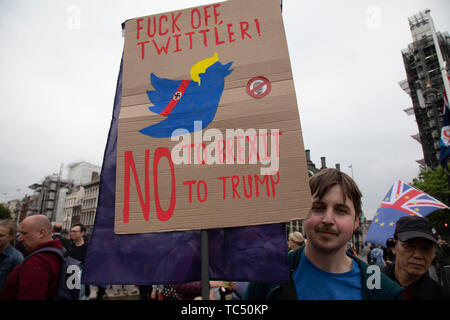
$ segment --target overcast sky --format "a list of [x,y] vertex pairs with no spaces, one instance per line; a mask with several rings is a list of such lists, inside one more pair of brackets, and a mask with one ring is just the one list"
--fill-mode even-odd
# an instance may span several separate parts
[[[406,115],[403,110],[412,105],[409,96],[398,86],[398,82],[406,78],[401,52],[412,40],[407,18],[427,8],[431,9],[436,29],[442,31],[450,31],[450,0],[421,0],[371,1],[359,0],[337,1],[333,0],[315,1],[284,0],[283,14],[296,90],[305,147],[311,150],[311,158],[320,168],[320,157],[325,156],[329,168],[340,162],[342,171],[352,175],[349,165],[353,165],[353,176],[363,192],[363,209],[366,216],[372,218],[383,197],[397,177],[409,183],[420,172],[416,160],[424,158],[420,144],[410,137],[418,132],[414,117]],[[111,119],[115,89],[123,47],[121,23],[127,19],[211,3],[214,1],[191,0],[167,0],[163,1],[133,0],[72,1],[60,0],[0,0],[0,202],[32,194],[28,186],[43,179],[47,175],[58,172],[62,162],[66,165],[81,160],[101,165]]]

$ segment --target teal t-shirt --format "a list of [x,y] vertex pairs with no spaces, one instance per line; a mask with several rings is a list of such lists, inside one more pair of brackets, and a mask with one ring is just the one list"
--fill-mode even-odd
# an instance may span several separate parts
[[293,278],[299,300],[362,300],[361,279],[361,272],[357,263],[353,260],[352,270],[344,273],[330,273],[319,269],[310,262],[303,250],[297,269],[294,271]]

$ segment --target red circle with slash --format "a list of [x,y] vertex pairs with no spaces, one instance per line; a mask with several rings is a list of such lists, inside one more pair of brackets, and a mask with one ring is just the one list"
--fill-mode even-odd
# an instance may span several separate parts
[[262,76],[258,76],[250,79],[247,84],[246,89],[247,92],[251,97],[256,98],[262,98],[266,96],[270,93],[271,89],[271,82],[266,78]]

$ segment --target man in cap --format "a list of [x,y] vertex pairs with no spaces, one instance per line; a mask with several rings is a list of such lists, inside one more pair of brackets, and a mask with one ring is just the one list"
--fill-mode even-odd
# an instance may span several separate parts
[[435,256],[436,245],[438,244],[438,237],[437,233],[430,223],[425,218],[417,216],[406,216],[401,218],[397,221],[394,236],[396,243],[393,252],[396,256],[395,264],[389,265],[386,269],[386,274],[392,279],[405,288],[403,295],[406,300],[450,300],[450,290],[442,287],[428,275],[428,270]]

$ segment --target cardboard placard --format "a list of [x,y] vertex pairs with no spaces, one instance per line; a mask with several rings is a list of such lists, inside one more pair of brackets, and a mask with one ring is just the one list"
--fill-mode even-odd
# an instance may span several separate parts
[[125,24],[125,34],[122,100],[118,126],[115,219],[115,233],[121,234],[232,227],[284,222],[305,218],[311,205],[306,162],[295,92],[279,0],[230,0],[224,2],[128,20]]

